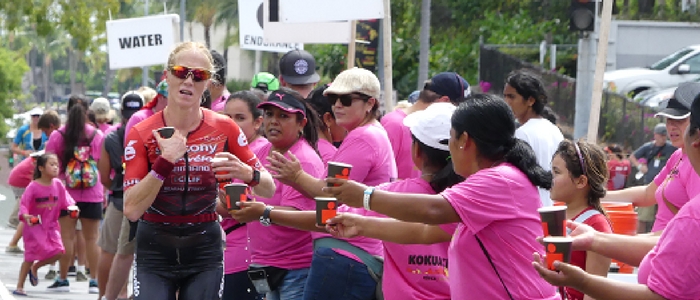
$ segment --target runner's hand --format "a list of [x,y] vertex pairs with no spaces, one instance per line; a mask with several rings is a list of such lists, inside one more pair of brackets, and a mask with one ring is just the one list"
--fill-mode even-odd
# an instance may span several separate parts
[[177,130],[175,130],[174,134],[170,138],[166,139],[161,137],[160,133],[155,130],[154,129],[153,134],[157,142],[159,148],[161,152],[161,156],[165,159],[174,164],[178,160],[184,156],[187,150],[186,143],[186,137]]
[[252,181],[253,177],[253,168],[250,166],[244,163],[236,156],[228,152],[215,153],[215,157],[220,158],[224,158],[228,160],[224,161],[211,163],[212,171],[215,172],[225,172],[225,174],[216,174],[216,179],[238,179],[246,183]]

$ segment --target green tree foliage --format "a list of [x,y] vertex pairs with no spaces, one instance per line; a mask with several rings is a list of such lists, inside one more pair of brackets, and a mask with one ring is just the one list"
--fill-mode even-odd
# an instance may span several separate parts
[[[0,71],[0,115],[3,119],[12,117],[13,113],[13,100],[24,96],[22,93],[22,79],[24,75],[29,69],[21,54],[11,51],[4,47],[0,47]],[[8,129],[5,122],[0,122],[0,136],[4,137]]]

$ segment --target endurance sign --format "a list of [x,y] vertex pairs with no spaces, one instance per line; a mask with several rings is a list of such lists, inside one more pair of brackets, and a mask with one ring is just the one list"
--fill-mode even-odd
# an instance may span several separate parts
[[107,21],[106,25],[108,44],[109,63],[112,70],[126,68],[141,67],[166,64],[169,53],[173,48],[176,38],[176,33],[175,28],[179,21],[178,15],[159,15],[145,17]]
[[254,50],[285,53],[292,50],[299,49],[303,49],[304,44],[298,43],[269,43],[265,42],[263,34],[263,0],[238,0],[239,16],[239,45],[241,49]]

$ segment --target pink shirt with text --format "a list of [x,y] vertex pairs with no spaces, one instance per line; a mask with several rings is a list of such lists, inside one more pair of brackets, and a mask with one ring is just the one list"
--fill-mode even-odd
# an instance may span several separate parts
[[695,300],[700,299],[700,256],[697,252],[700,247],[700,195],[697,195],[680,209],[679,213],[668,223],[657,244],[645,257],[641,263],[638,272],[638,282],[646,285],[653,291],[666,299],[689,300]]
[[449,277],[452,299],[508,299],[508,296],[498,277],[478,243],[476,237],[480,239],[509,291],[514,299],[559,299],[553,286],[542,279],[532,266],[532,253],[537,252],[544,255],[544,247],[537,242],[537,237],[543,235],[540,218],[537,209],[542,206],[538,191],[525,174],[511,164],[503,163],[495,167],[481,170],[470,176],[464,181],[440,193],[452,206],[461,220],[454,234],[449,250]]
[[[251,258],[252,263],[267,266],[273,266],[286,269],[297,269],[310,267],[313,250],[311,233],[274,224],[268,227],[264,226],[258,222],[250,222],[247,226],[250,240]],[[276,189],[273,197],[268,199],[257,196],[256,200],[272,206],[282,206],[291,207],[301,210],[315,210],[315,201],[305,196],[291,187],[275,180]],[[322,178],[324,174],[324,166],[315,150],[304,140],[300,139],[288,150],[298,158],[304,171],[315,178]],[[259,160],[264,166],[269,164],[267,157],[272,148],[272,144],[268,144],[260,150]]]
[[419,177],[421,173],[415,166],[412,159],[411,149],[412,145],[412,136],[409,128],[403,124],[403,122],[407,115],[402,109],[397,109],[382,117],[381,122],[382,125],[386,131],[391,144],[395,159],[396,159],[397,173],[399,179],[415,178]]
[[[383,284],[383,292],[386,300],[421,299],[444,300],[450,300],[450,289],[448,279],[448,254],[449,242],[427,245],[405,245],[388,242],[384,242],[384,267],[383,280],[392,284]],[[377,189],[395,192],[418,194],[436,194],[429,183],[421,178],[412,178],[379,186]],[[447,233],[453,234],[458,224],[454,223],[439,226]]]
[[674,216],[674,214],[669,208],[666,201],[670,202],[674,206],[679,209],[687,203],[691,199],[700,193],[700,176],[694,171],[686,154],[683,153],[682,149],[677,149],[668,160],[665,166],[655,178],[654,183],[658,186],[655,195],[658,205],[658,210],[652,230],[654,232],[663,230]]
[[[76,202],[93,203],[100,203],[104,201],[104,189],[98,178],[98,182],[92,187],[83,189],[74,189],[65,187]],[[91,156],[96,162],[99,161],[101,154],[101,148],[104,138],[103,133],[90,125],[85,124],[85,133],[88,140],[91,136],[92,138],[90,145]],[[62,166],[65,162],[61,162],[65,143],[64,138],[61,132],[65,132],[65,126],[63,126],[52,133],[46,145],[46,152],[53,153],[57,155]],[[63,173],[59,176],[63,178]]]
[[65,251],[62,242],[60,232],[60,226],[58,221],[61,210],[75,204],[72,198],[67,192],[60,180],[56,178],[52,182],[50,186],[45,186],[35,181],[31,182],[27,187],[21,199],[19,211],[18,215],[21,221],[26,223],[23,217],[25,214],[41,217],[41,224],[29,226],[28,223],[24,228],[22,235],[25,248],[25,261],[34,261],[47,259]]
[[[224,254],[224,260],[225,274],[231,274],[247,270],[250,263],[250,252],[248,234],[247,228],[244,226],[236,229],[226,235],[226,246]],[[269,141],[263,137],[259,137],[249,143],[248,147],[257,157],[262,158],[262,154],[266,157],[267,153],[261,153],[261,149],[268,145]],[[240,223],[229,217],[225,217],[221,222],[222,229],[226,229],[235,226]]]

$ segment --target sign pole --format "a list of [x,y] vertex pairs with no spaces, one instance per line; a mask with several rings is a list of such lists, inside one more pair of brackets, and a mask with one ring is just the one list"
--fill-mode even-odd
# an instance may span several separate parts
[[603,6],[601,23],[599,33],[598,49],[596,57],[596,63],[591,102],[590,118],[587,137],[588,142],[592,143],[596,143],[598,134],[601,105],[603,86],[603,77],[606,66],[608,44],[612,13],[612,9],[613,1],[602,1]]
[[[148,86],[149,68],[147,67],[142,67],[142,86],[146,87],[147,86]],[[148,16],[149,12],[149,0],[145,0],[144,11],[144,16]]]
[[384,0],[384,6],[385,14],[382,23],[383,68],[384,91],[385,111],[388,112],[393,111],[394,104],[393,101],[393,81],[392,45],[391,18],[391,13],[390,0]]
[[357,22],[356,20],[352,20],[350,25],[351,29],[350,36],[350,40],[348,44],[347,65],[347,69],[353,68],[355,65],[356,50]]

